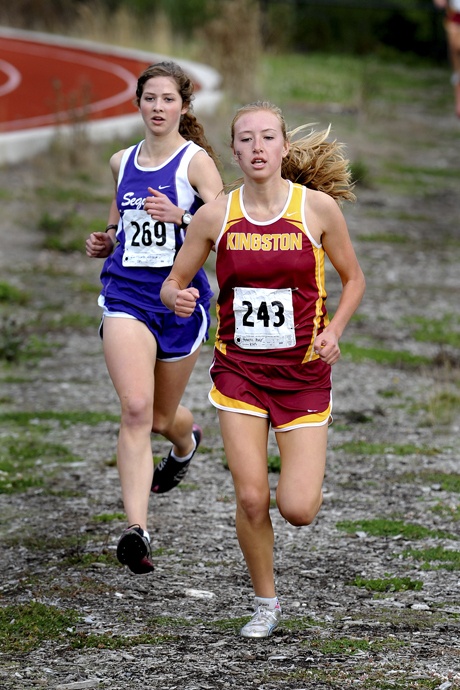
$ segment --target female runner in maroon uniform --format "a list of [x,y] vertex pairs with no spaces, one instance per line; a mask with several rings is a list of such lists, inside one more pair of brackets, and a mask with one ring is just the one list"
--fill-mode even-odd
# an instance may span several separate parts
[[[281,459],[281,470],[275,498],[281,515],[295,526],[311,524],[321,505],[328,429],[332,408],[331,387],[331,367],[340,357],[339,339],[362,298],[365,282],[337,201],[354,198],[349,185],[349,173],[339,144],[325,142],[328,132],[312,133],[291,144],[280,109],[268,103],[261,102],[240,108],[232,123],[232,151],[243,172],[243,186],[198,210],[190,226],[184,244],[161,291],[162,301],[180,317],[193,313],[199,292],[188,284],[215,244],[216,252],[216,274],[219,287],[215,357],[210,371],[213,384],[209,397],[218,410],[225,451],[234,482],[237,503],[236,529],[255,592],[255,614],[240,632],[245,637],[268,637],[280,621],[281,610],[275,591],[273,567],[274,534],[269,513],[270,497],[267,468],[267,448],[269,424],[275,432]],[[343,288],[334,318],[327,317],[324,277],[325,254],[339,274]]]

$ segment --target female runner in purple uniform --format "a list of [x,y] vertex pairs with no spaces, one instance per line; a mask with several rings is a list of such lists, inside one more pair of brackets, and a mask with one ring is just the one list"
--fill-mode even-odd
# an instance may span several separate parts
[[[153,571],[147,521],[150,490],[161,494],[176,486],[183,477],[201,439],[201,432],[189,410],[179,404],[208,330],[211,289],[203,269],[198,270],[190,282],[201,294],[191,319],[176,317],[162,303],[158,294],[184,239],[185,231],[194,213],[202,204],[215,199],[222,190],[222,181],[215,163],[215,156],[204,135],[203,129],[191,112],[194,84],[181,67],[172,62],[161,62],[147,68],[138,79],[136,101],[145,126],[145,137],[139,144],[113,154],[110,164],[115,183],[116,197],[111,207],[106,231],[92,233],[85,243],[87,256],[106,259],[101,274],[102,290],[98,301],[103,310],[101,329],[104,354],[108,370],[121,404],[121,420],[117,450],[117,462],[128,527],[121,536],[117,548],[118,559],[137,575]],[[150,437],[152,432],[161,434],[173,444],[171,450],[154,471]],[[148,213],[144,208],[148,197]]]

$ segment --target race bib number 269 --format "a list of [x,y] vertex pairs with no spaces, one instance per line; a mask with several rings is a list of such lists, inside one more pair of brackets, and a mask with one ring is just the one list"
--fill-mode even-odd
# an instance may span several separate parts
[[174,224],[155,220],[143,210],[133,209],[123,212],[123,223],[125,235],[125,247],[123,255],[123,266],[132,267],[158,267],[173,266],[176,247]]

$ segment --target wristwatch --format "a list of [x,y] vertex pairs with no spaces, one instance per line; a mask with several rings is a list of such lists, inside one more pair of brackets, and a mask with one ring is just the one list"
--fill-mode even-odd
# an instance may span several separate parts
[[182,228],[180,229],[186,229],[190,223],[193,217],[191,213],[187,211],[182,215],[181,223],[180,227]]

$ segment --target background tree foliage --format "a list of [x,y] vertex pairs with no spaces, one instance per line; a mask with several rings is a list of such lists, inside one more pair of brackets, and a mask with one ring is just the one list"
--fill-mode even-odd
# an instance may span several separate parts
[[441,14],[435,11],[432,0],[15,0],[14,3],[2,3],[0,10],[0,22],[21,28],[53,31],[72,26],[84,12],[96,12],[105,17],[108,27],[116,13],[123,11],[125,16],[138,21],[142,27],[155,21],[160,15],[167,18],[173,35],[183,40],[200,40],[203,31],[219,37],[218,22],[227,22],[225,41],[231,41],[232,34],[239,45],[241,32],[247,33],[247,22],[250,11],[256,12],[259,18],[260,40],[264,49],[293,52],[338,52],[364,55],[378,52],[395,51],[439,61],[444,60],[446,54]]

